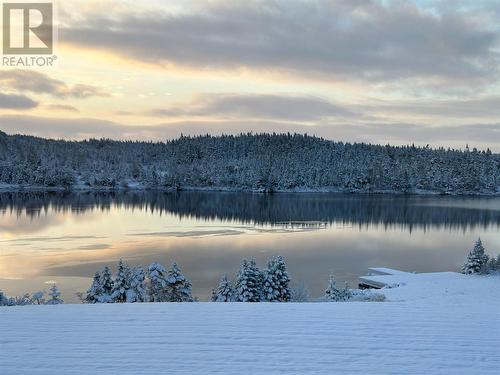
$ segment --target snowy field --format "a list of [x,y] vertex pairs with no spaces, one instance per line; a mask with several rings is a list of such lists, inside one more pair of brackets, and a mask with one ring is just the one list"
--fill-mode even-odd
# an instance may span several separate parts
[[0,308],[0,374],[5,375],[24,374],[28,375],[113,374],[299,374],[465,374],[476,375],[497,374],[500,367],[500,277],[468,276],[451,273],[407,275],[374,276],[398,287],[383,290],[391,302],[304,303],[300,304],[284,303],[185,303],[31,306]]

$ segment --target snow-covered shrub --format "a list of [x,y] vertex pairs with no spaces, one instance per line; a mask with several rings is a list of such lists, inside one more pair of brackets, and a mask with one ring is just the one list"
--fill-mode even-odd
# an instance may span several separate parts
[[325,291],[325,299],[328,301],[332,301],[336,302],[347,301],[351,298],[351,293],[346,283],[344,288],[342,289],[337,288],[336,283],[335,277],[331,274],[328,284],[327,288]]
[[64,303],[64,301],[60,298],[61,294],[56,284],[54,284],[50,287],[48,295],[50,297],[46,302],[46,304],[51,305],[55,305]]
[[248,261],[244,259],[237,275],[235,290],[235,301],[240,302],[260,302],[262,294],[262,275],[257,266],[254,260]]
[[486,268],[488,261],[489,257],[485,254],[485,250],[483,246],[480,237],[475,243],[473,248],[468,255],[467,259],[465,263],[462,268],[462,272],[465,274],[474,274],[483,273],[487,272]]
[[149,297],[151,302],[163,302],[167,301],[167,272],[163,266],[159,262],[154,262],[149,265],[147,273],[148,275],[148,291]]
[[263,296],[265,301],[274,302],[288,302],[291,298],[291,293],[289,285],[290,281],[286,266],[281,256],[269,258],[266,270],[264,271],[263,284]]
[[362,290],[358,289],[355,289],[350,291],[351,295],[350,301],[359,302],[382,302],[386,301],[386,297],[384,294],[375,292],[373,290],[367,289]]
[[291,302],[307,302],[310,300],[310,296],[309,291],[305,285],[304,283],[298,283],[291,288]]
[[213,290],[212,301],[215,302],[231,302],[233,299],[234,291],[232,286],[226,275],[224,275],[220,281],[217,288]]
[[191,283],[182,273],[175,262],[173,262],[168,272],[167,277],[167,301],[172,302],[194,302],[192,295],[191,288],[192,287]]

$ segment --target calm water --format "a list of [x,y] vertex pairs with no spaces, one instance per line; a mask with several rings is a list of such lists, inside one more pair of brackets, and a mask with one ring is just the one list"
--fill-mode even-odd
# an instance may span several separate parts
[[357,285],[357,278],[372,266],[384,266],[419,272],[458,270],[475,238],[480,235],[487,250],[496,254],[500,249],[500,198],[488,198],[344,195],[340,194],[285,194],[267,195],[236,193],[182,193],[61,194],[35,193],[0,194],[0,288],[9,294],[19,294],[48,288],[46,282],[57,281],[67,302],[76,301],[75,292],[87,290],[94,272],[107,264],[115,264],[121,257],[133,265],[146,265],[155,260],[167,265],[173,260],[177,261],[186,275],[192,280],[194,295],[206,300],[223,273],[233,277],[242,259],[254,257],[261,266],[270,255],[284,255],[293,281],[305,283],[313,296],[320,296],[331,271],[342,281],[347,280],[352,286]]

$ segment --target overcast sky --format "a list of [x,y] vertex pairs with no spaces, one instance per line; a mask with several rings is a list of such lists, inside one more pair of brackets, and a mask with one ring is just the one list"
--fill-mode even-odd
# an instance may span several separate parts
[[52,68],[0,68],[0,129],[9,133],[22,133],[70,139],[101,137],[145,139],[165,139],[184,134],[288,131],[313,134],[335,140],[398,144],[413,143],[462,148],[466,145],[500,152],[500,6],[497,1],[397,1],[331,0],[200,1],[67,0],[58,2],[59,41],[57,47],[58,65]]

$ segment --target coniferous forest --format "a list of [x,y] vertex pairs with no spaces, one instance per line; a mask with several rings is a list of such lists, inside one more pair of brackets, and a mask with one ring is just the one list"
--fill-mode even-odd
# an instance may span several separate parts
[[77,141],[52,140],[20,135],[10,135],[0,132],[0,184],[24,187],[111,189],[138,188],[189,189],[193,188],[210,189],[246,190],[267,192],[282,191],[408,192],[431,192],[454,194],[491,194],[500,192],[500,155],[487,150],[466,149],[462,150],[409,146],[399,147],[335,142],[312,136],[295,134],[252,134],[185,137],[163,142],[114,141],[108,139]]

